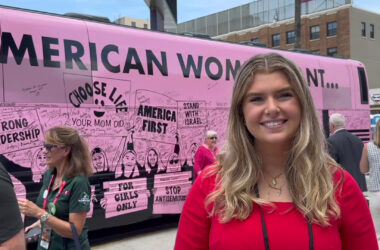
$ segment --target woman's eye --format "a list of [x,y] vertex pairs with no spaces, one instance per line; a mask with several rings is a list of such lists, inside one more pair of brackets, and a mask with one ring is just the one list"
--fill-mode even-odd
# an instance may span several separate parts
[[251,97],[249,100],[249,102],[259,102],[263,100],[263,98],[259,97]]
[[292,97],[293,97],[293,93],[289,92],[285,92],[280,94],[279,98],[286,99]]

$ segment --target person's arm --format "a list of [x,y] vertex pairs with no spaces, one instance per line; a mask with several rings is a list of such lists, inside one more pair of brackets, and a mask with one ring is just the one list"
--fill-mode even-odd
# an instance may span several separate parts
[[25,250],[25,238],[24,231],[22,228],[18,233],[6,241],[0,244],[0,249],[3,250],[15,250],[13,249],[21,250]]
[[203,174],[197,178],[193,186],[190,191],[183,208],[180,219],[177,233],[175,246],[174,249],[177,250],[184,250],[205,249],[209,249],[209,234],[210,230],[211,222],[205,207],[205,199],[207,195],[208,185],[209,180],[204,178],[204,174]]
[[[73,238],[70,222],[74,224],[79,235],[81,234],[86,219],[87,213],[90,209],[90,204],[91,190],[90,185],[87,178],[83,177],[79,177],[78,179],[72,181],[76,181],[72,188],[69,203],[69,221],[62,220],[52,215],[51,214],[46,222],[57,234],[63,237],[69,238]],[[26,215],[40,219],[42,215],[47,212],[32,202],[28,200],[23,199],[19,199],[19,203],[20,211]]]
[[[56,233],[63,237],[69,238],[73,238],[70,223],[67,221],[58,218],[50,214],[48,219],[46,222]],[[18,199],[20,211],[27,216],[30,216],[35,218],[40,219],[42,215],[46,213],[46,211],[30,201],[25,199]],[[82,231],[87,214],[87,211],[84,211],[76,213],[69,213],[69,221],[75,225],[79,236]],[[33,227],[36,227],[38,222],[33,224]],[[28,228],[29,231],[32,228]]]
[[40,220],[37,220],[36,222],[26,227],[24,231],[26,233],[30,231],[32,229],[37,227],[41,227],[41,225]]
[[365,174],[369,172],[368,155],[368,144],[365,144],[363,148],[360,164],[360,171],[364,174]]
[[197,151],[195,155],[194,168],[194,174],[196,178],[200,173],[201,172],[204,160],[204,157],[203,152],[201,148],[203,146],[200,146],[200,147]]
[[[54,216],[50,216],[46,223],[58,234],[63,237],[73,239],[73,236],[70,224],[69,222],[62,220]],[[75,213],[70,213],[69,216],[69,221],[74,224],[75,227],[77,231],[78,235],[80,235],[83,229],[86,219],[87,215],[87,211],[81,211],[83,212]]]
[[17,164],[10,160],[6,157],[4,155],[0,154],[0,162],[3,166],[8,172],[9,173],[25,185],[27,184],[25,183],[33,183],[33,174],[31,168],[32,167],[24,167],[18,164]]
[[340,230],[342,245],[342,249],[347,250],[368,249],[375,250],[379,250],[373,221],[369,209],[369,207],[357,183],[349,173],[345,171],[343,187],[340,193],[338,201],[341,209],[341,217]]

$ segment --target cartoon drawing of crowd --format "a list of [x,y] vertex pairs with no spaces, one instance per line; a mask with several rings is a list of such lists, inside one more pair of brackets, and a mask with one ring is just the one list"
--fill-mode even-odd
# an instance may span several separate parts
[[[127,128],[127,136],[122,136],[111,164],[109,164],[107,153],[100,145],[96,145],[91,151],[94,174],[90,179],[90,183],[94,186],[95,191],[92,197],[94,216],[100,216],[104,218],[107,208],[114,200],[105,198],[105,193],[113,192],[109,188],[105,188],[103,184],[112,182],[117,183],[121,181],[142,178],[146,178],[146,191],[148,199],[147,211],[152,214],[155,190],[154,182],[157,175],[170,173],[174,174],[183,171],[191,171],[194,160],[189,159],[181,165],[180,154],[179,134],[174,132],[175,142],[172,146],[165,144],[164,146],[144,139],[143,144],[139,144],[139,151],[136,151],[136,143],[134,139],[135,127]],[[164,159],[160,153],[160,150],[169,149],[172,148],[172,153],[166,152],[166,159]],[[195,154],[197,144],[195,142],[190,148],[191,157]],[[145,156],[138,158],[138,152]],[[141,145],[146,145],[145,153]],[[142,143],[141,138],[138,142]]]
[[[101,118],[92,116],[91,107],[71,108],[56,106],[39,106],[28,117],[28,125],[41,126],[41,131],[57,123],[72,126],[84,135],[90,147],[94,174],[89,178],[93,193],[91,197],[92,205],[90,216],[98,223],[97,218],[103,218],[102,222],[122,214],[110,210],[117,209],[117,205],[125,205],[124,213],[134,213],[133,206],[142,206],[141,210],[148,216],[154,213],[164,213],[179,212],[183,204],[183,199],[192,183],[194,156],[202,140],[204,132],[208,127],[217,124],[222,124],[221,120],[225,117],[224,113],[217,114],[218,120],[209,120],[204,102],[199,110],[199,120],[203,122],[200,126],[192,124],[188,126],[181,120],[186,118],[179,107],[184,103],[155,92],[142,90],[135,97],[137,103],[136,107],[130,107],[128,112],[118,113],[108,108],[104,109],[105,113]],[[25,147],[21,144],[7,146],[0,149],[0,161],[7,169],[25,188],[26,198],[33,201],[41,188],[43,175],[46,170],[46,159],[42,145],[44,140],[42,132],[33,142]],[[172,185],[177,185],[181,186],[182,193],[176,195],[182,197],[180,202],[175,201],[163,190]],[[129,195],[128,191],[137,194],[136,202],[128,205],[122,204],[121,200],[116,200],[115,195]],[[162,122],[167,123],[165,132],[144,127],[144,120],[146,125]],[[155,116],[154,110],[171,114],[171,119],[162,120]],[[119,185],[134,186],[125,190],[117,190]],[[9,112],[7,119],[14,119]],[[158,103],[163,103],[168,106],[163,107]],[[109,124],[99,128],[99,124]],[[24,111],[20,116],[29,114]],[[10,153],[9,148],[15,149]],[[138,107],[141,113],[137,113]],[[55,115],[59,110],[59,116]],[[144,183],[143,187],[138,185]]]

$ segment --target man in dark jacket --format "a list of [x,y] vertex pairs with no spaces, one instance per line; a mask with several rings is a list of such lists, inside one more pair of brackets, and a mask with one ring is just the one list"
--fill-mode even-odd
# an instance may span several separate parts
[[331,115],[329,120],[330,126],[330,135],[331,135],[328,139],[328,147],[330,155],[334,158],[336,162],[352,175],[358,184],[362,191],[367,191],[365,177],[360,171],[360,163],[363,146],[362,141],[356,136],[352,134],[345,129],[345,117],[341,114],[336,113]]

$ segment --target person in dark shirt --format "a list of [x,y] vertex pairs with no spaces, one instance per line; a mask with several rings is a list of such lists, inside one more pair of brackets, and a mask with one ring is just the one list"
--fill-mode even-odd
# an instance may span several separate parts
[[25,250],[25,242],[23,224],[12,182],[7,172],[2,164],[0,163],[0,224],[0,249],[10,249]]
[[[0,162],[8,172],[22,183],[25,188],[26,195],[26,199],[30,200],[35,202],[42,186],[43,173],[47,170],[46,163],[46,157],[43,153],[42,148],[39,148],[34,155],[35,156],[32,163],[32,167],[25,167],[18,164],[10,160],[2,154],[0,154]],[[33,221],[31,217],[26,217],[24,222],[25,226],[29,226]]]

